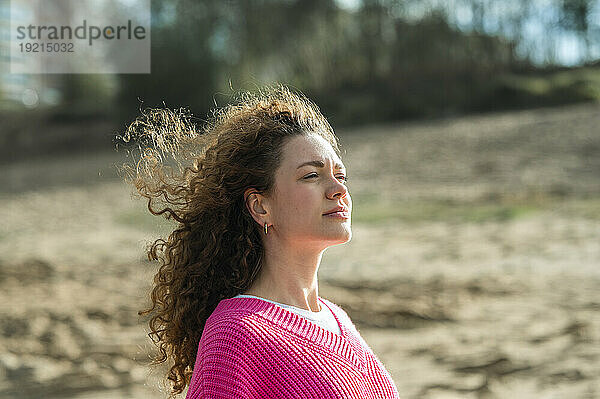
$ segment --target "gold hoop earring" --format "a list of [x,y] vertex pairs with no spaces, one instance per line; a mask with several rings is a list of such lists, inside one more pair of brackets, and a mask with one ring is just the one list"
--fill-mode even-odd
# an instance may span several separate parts
[[268,232],[268,226],[267,222],[265,222],[264,227],[265,236]]

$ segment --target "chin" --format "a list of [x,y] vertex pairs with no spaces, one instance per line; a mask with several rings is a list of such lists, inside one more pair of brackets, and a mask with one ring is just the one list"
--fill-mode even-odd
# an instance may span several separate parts
[[337,242],[334,241],[330,242],[329,243],[327,247],[329,247],[327,248],[339,245],[342,245],[347,243],[351,240],[350,239],[346,240]]
[[350,241],[352,237],[352,232],[349,226],[348,228],[338,234],[337,234],[335,238],[331,237],[329,241],[331,242],[331,245],[337,245],[346,243]]

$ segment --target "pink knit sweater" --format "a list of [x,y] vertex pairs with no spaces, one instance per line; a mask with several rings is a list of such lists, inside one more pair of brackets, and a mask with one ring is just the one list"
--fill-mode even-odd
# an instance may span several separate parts
[[400,398],[390,375],[377,357],[363,340],[354,326],[350,329],[339,320],[345,313],[340,307],[329,301],[319,297],[320,303],[332,310],[341,329],[342,335],[336,334],[294,313],[272,303],[255,298],[233,298],[222,300],[207,320],[200,342],[192,377],[186,399],[213,398],[238,398],[242,399],[287,398],[325,399],[334,398],[373,399]]

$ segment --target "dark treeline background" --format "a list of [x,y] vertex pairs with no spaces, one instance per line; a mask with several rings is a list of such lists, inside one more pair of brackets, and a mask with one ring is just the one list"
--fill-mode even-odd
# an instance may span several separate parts
[[[109,136],[125,126],[145,107],[188,107],[194,115],[203,118],[212,107],[227,104],[233,91],[253,89],[265,83],[282,82],[302,91],[317,102],[335,127],[389,121],[562,104],[597,100],[600,96],[599,48],[600,26],[600,0],[464,0],[444,1],[422,0],[358,0],[354,1],[310,0],[217,1],[207,0],[152,0],[151,74],[95,75],[64,75],[55,83],[60,92],[60,103],[21,112],[14,109],[10,113],[23,125],[84,124],[96,121],[109,122],[117,128],[107,132],[104,124],[98,123],[84,135],[71,135],[67,141],[48,138],[46,149],[58,144],[95,146],[110,145]],[[18,153],[13,147],[33,142],[22,129],[13,128],[11,151],[3,151],[6,160]]]

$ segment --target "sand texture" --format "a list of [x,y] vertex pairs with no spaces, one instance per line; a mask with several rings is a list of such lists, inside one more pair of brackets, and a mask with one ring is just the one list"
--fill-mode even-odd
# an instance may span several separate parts
[[[402,398],[600,398],[600,107],[596,105],[577,106],[370,127],[339,131],[354,201],[352,242],[327,249],[320,270],[320,295],[342,305],[393,377]],[[89,153],[57,158],[50,157],[2,165],[0,184],[0,398],[165,398],[160,382],[164,368],[150,369],[146,364],[153,349],[145,322],[136,312],[147,304],[147,293],[157,264],[146,261],[144,249],[149,241],[168,233],[169,224],[149,215],[143,202],[132,197],[132,188],[121,182],[111,165],[125,158],[117,153]]]

